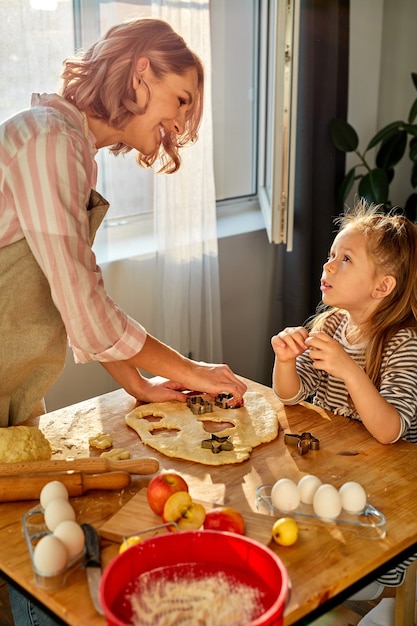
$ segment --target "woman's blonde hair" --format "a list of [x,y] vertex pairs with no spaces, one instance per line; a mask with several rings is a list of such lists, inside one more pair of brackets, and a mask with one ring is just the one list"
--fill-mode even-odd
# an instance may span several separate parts
[[[360,232],[364,235],[368,254],[373,261],[377,271],[385,275],[393,275],[396,280],[396,285],[392,292],[382,300],[379,306],[361,329],[367,343],[365,353],[365,371],[377,388],[379,388],[381,363],[385,344],[402,328],[417,328],[417,226],[405,217],[391,212],[387,214],[381,212],[381,205],[368,205],[362,198],[353,209],[339,217],[336,221],[339,225],[339,232],[348,228]],[[317,330],[322,328],[327,317],[338,309],[331,308],[317,314],[309,324],[312,329]]]
[[[179,148],[197,140],[203,109],[204,73],[202,64],[198,56],[189,49],[183,39],[167,23],[159,19],[143,18],[131,20],[110,28],[108,32],[85,52],[65,60],[62,75],[61,95],[81,110],[86,111],[117,129],[123,129],[133,116],[143,114],[146,109],[142,109],[137,105],[133,85],[137,59],[142,56],[149,59],[151,69],[157,79],[162,79],[168,73],[182,75],[191,70],[195,70],[197,74],[197,94],[186,120],[185,129],[181,135],[166,133],[162,140],[163,154],[159,154],[159,146],[152,155],[138,155],[138,162],[144,167],[150,167],[160,157],[162,165],[159,171],[173,174],[180,166]],[[115,154],[129,151],[133,148],[120,142],[110,149]],[[149,96],[149,87],[144,83]]]

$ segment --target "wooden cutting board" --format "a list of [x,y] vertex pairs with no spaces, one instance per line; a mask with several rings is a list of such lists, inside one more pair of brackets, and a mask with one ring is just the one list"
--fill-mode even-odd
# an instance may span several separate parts
[[[99,534],[104,538],[119,543],[123,541],[124,536],[132,534],[136,534],[140,535],[143,530],[162,524],[162,519],[151,510],[147,501],[146,488],[141,490],[125,505],[99,529]],[[276,518],[265,515],[259,514],[252,512],[243,512],[246,530],[245,535],[267,546],[271,540],[272,526]],[[207,511],[217,506],[197,499],[194,501],[202,503]]]

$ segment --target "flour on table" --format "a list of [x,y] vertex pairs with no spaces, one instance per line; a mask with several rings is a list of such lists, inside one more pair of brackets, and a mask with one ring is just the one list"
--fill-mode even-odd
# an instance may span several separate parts
[[[257,392],[247,392],[244,397],[244,406],[237,409],[225,409],[214,406],[213,411],[196,416],[185,403],[175,401],[142,405],[136,408],[125,417],[126,424],[136,431],[143,443],[167,456],[210,465],[221,465],[241,462],[248,459],[253,448],[276,438],[279,430],[277,412],[266,400],[263,395]],[[217,437],[229,437],[229,441],[233,444],[233,449],[215,453],[209,448],[201,447],[202,440],[210,440],[211,434],[204,429],[204,422],[228,423],[233,425],[215,433]],[[150,416],[160,419],[154,422],[144,418]]]

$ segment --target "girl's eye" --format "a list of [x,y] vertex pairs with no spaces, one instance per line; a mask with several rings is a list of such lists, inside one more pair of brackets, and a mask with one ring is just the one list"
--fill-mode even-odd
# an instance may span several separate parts
[[349,256],[345,255],[343,258],[343,261],[346,262],[350,262],[351,260]]
[[180,98],[178,98],[179,105],[180,107],[185,105],[186,103],[186,101],[184,99]]

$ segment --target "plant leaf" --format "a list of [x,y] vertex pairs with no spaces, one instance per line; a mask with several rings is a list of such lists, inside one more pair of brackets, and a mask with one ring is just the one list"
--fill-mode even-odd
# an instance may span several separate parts
[[412,168],[411,177],[410,181],[413,188],[416,188],[417,186],[417,163],[414,163]]
[[369,203],[382,204],[386,204],[388,201],[388,197],[389,187],[387,175],[384,169],[377,168],[363,176],[358,186],[358,191],[360,196],[365,198]]
[[408,118],[408,122],[411,124],[413,123],[417,115],[417,98],[416,98],[411,106]]
[[338,206],[342,209],[344,206],[345,201],[349,193],[352,188],[355,178],[355,166],[346,174],[341,184],[339,189],[337,203],[338,201]]
[[413,72],[412,71],[411,76],[412,80],[415,87],[417,90],[417,73]]
[[336,118],[330,121],[330,133],[333,144],[338,149],[344,152],[351,152],[357,149],[359,142],[358,136],[354,128],[349,123],[344,120],[339,118]]
[[370,141],[367,146],[366,151],[370,150],[372,148],[382,141],[387,139],[394,134],[405,124],[401,121],[397,121],[389,124],[380,130]]
[[389,169],[397,164],[402,158],[405,152],[407,144],[407,131],[401,130],[393,134],[383,141],[376,155],[376,164],[378,168],[385,169]]
[[403,125],[403,130],[404,130],[409,134],[413,136],[417,136],[417,124],[413,124],[405,123]]
[[417,137],[413,137],[410,141],[409,148],[409,157],[411,161],[416,162],[417,160]]

